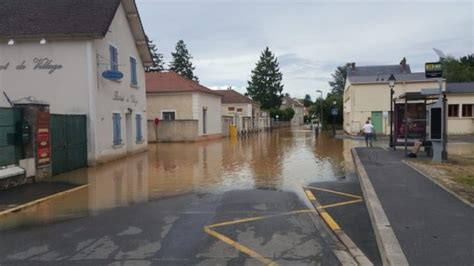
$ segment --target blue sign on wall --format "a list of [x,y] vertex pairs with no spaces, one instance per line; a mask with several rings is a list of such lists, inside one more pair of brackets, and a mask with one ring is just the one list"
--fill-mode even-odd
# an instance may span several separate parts
[[102,73],[102,77],[106,79],[113,80],[121,80],[119,79],[123,78],[123,73],[119,71],[107,70]]

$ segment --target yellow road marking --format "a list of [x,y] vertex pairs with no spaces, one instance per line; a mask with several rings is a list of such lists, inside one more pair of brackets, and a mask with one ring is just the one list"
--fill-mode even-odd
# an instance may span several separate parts
[[277,217],[300,213],[305,213],[316,212],[316,210],[306,209],[301,210],[293,211],[290,212],[272,215],[254,217],[234,220],[232,221],[218,223],[206,226],[204,226],[204,231],[210,235],[237,249],[237,250],[254,258],[267,265],[276,265],[278,264],[245,246],[233,240],[228,237],[217,232],[210,228],[214,228],[223,226],[236,224],[260,220]]
[[306,188],[310,188],[311,189],[323,191],[333,193],[350,197],[358,199],[362,199],[362,197],[360,196],[355,195],[347,193],[332,190],[316,187],[306,186]]
[[248,218],[239,219],[231,221],[224,222],[213,224],[206,226],[209,228],[221,227],[222,226],[231,225],[241,223],[254,221],[271,218],[280,216],[284,216],[298,213],[315,212],[317,212],[315,210],[305,209],[304,210],[300,210],[288,212],[286,213],[271,215],[264,216],[260,216]]
[[205,225],[204,230],[204,231],[210,235],[211,235],[229,245],[233,247],[241,252],[250,256],[258,260],[266,265],[277,265],[276,263],[269,259],[256,252],[245,246],[235,241],[224,235],[220,234],[206,226]]
[[357,199],[355,200],[348,201],[342,202],[341,202],[330,204],[319,206],[318,209],[323,209],[333,207],[347,205],[356,203],[364,201],[361,199]]
[[332,230],[340,230],[340,228],[333,218],[326,212],[324,211],[323,210],[320,214],[321,216]]
[[3,216],[7,215],[11,213],[17,212],[25,208],[31,207],[32,206],[38,204],[56,197],[59,197],[72,192],[85,188],[89,186],[89,184],[85,184],[78,187],[74,188],[64,191],[45,197],[26,203],[10,209],[0,212],[0,217]]
[[316,200],[315,196],[313,194],[310,190],[305,190],[305,192],[309,200]]

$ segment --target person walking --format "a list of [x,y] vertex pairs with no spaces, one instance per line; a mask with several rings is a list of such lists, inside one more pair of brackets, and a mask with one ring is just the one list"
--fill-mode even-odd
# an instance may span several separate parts
[[362,128],[362,131],[364,135],[366,144],[366,147],[372,147],[372,141],[374,133],[374,127],[370,122],[370,120],[367,120],[365,124]]

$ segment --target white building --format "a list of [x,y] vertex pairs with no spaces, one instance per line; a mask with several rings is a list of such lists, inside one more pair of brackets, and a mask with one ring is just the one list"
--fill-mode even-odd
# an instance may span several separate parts
[[238,131],[242,133],[257,130],[263,129],[270,124],[267,118],[262,117],[259,103],[229,88],[230,89],[224,90],[216,90],[222,97],[222,114],[223,118],[228,118],[232,124],[236,126]]
[[[93,0],[75,1],[71,0],[53,1],[29,0],[27,5],[24,1],[6,0],[2,2],[2,12],[10,15],[0,17],[0,88],[13,100],[31,96],[49,103],[51,114],[84,114],[87,118],[87,164],[93,165],[147,149],[145,78],[143,67],[152,63],[144,32],[134,0]],[[117,80],[105,79],[102,74],[107,70],[112,70],[112,74],[123,73],[123,77]],[[0,101],[0,107],[10,107],[9,103],[2,94]]]
[[295,98],[291,98],[290,96],[284,95],[282,101],[282,105],[281,103],[280,109],[292,108],[295,112],[295,113],[291,121],[291,125],[294,126],[299,126],[304,124],[304,106],[300,101]]
[[[146,73],[147,106],[148,128],[151,142],[158,141],[172,142],[175,141],[197,141],[222,138],[221,110],[221,95],[214,91],[201,85],[197,82],[186,78],[174,72],[162,72],[158,73]],[[153,121],[157,118],[161,121],[156,129]]]

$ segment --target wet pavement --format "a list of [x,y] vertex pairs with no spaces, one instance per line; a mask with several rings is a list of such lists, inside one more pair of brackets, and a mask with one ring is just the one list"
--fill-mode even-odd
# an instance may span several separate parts
[[350,149],[355,143],[351,141],[334,139],[327,134],[315,139],[312,132],[303,128],[285,129],[258,134],[245,139],[224,139],[210,142],[190,143],[162,143],[149,145],[149,151],[105,164],[98,167],[79,169],[53,178],[58,181],[76,184],[89,184],[88,188],[80,190],[60,198],[50,200],[27,211],[3,218],[0,222],[0,230],[18,227],[31,226],[80,217],[97,215],[108,210],[172,196],[194,193],[204,193],[221,194],[228,191],[250,189],[270,189],[287,191],[296,193],[301,200],[305,201],[301,187],[309,183],[335,180],[347,171],[352,171],[353,167]]
[[228,139],[197,143],[171,143],[150,145],[148,152],[139,154],[94,168],[82,169],[55,177],[55,180],[66,181],[75,184],[89,184],[86,188],[42,203],[0,219],[0,263],[43,264],[85,263],[90,264],[142,264],[179,265],[200,264],[204,265],[225,264],[237,265],[246,264],[252,265],[273,262],[283,265],[310,264],[337,265],[337,260],[331,250],[337,244],[316,226],[311,215],[315,215],[304,195],[302,186],[310,183],[334,181],[353,168],[350,152],[352,141],[334,139],[325,134],[316,140],[311,130],[300,128],[278,130],[236,140]]
[[[149,145],[149,151],[105,164],[98,167],[81,169],[54,177],[55,181],[88,186],[81,189],[27,208],[0,219],[0,264],[32,264],[59,265],[67,263],[89,264],[178,265],[201,264],[260,265],[274,262],[281,265],[310,264],[335,265],[339,264],[331,251],[337,244],[314,224],[314,212],[302,189],[305,185],[322,186],[336,190],[358,192],[356,180],[347,178],[354,170],[350,149],[365,143],[348,139],[336,139],[325,133],[316,139],[312,131],[303,127],[261,133],[242,139],[226,139],[196,143],[162,143]],[[377,264],[378,258],[366,218],[366,210],[363,204],[328,210],[367,255]],[[375,146],[384,146],[385,142],[379,141]],[[460,150],[466,149],[466,145],[459,145]]]

